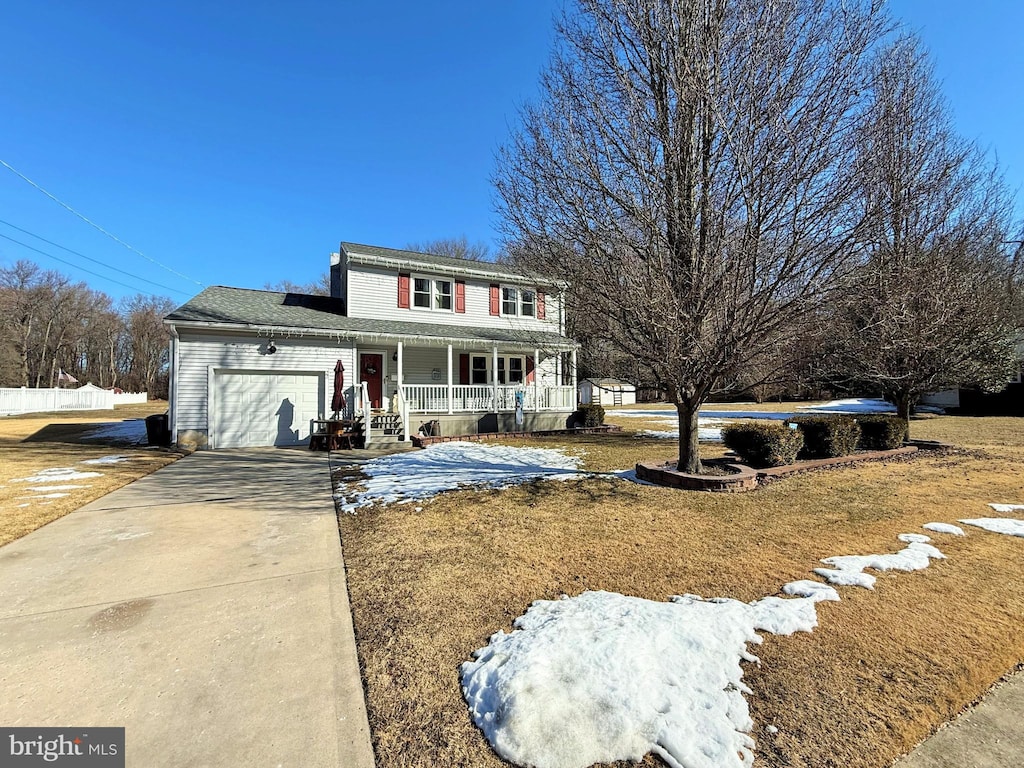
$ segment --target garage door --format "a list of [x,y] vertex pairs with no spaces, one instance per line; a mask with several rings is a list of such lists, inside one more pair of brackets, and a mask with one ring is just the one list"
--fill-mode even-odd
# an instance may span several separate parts
[[214,444],[215,448],[282,446],[308,444],[310,431],[310,420],[318,418],[323,412],[324,394],[324,374],[310,374],[231,371],[219,371],[214,374],[213,420]]

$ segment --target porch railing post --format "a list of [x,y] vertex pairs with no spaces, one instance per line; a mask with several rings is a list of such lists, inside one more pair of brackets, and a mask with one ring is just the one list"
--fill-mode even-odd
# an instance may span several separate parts
[[534,388],[534,413],[539,412],[540,408],[540,393],[539,382],[540,374],[539,370],[540,358],[540,349],[535,349],[533,374],[534,378],[533,384]]
[[447,346],[447,411],[449,415],[454,413],[453,363],[453,348],[450,342]]
[[493,404],[492,409],[496,414],[499,410],[498,391],[498,352],[497,345],[492,346],[492,390]]

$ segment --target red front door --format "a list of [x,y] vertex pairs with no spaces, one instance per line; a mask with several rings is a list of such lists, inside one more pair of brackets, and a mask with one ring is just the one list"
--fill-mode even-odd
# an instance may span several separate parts
[[367,383],[367,388],[372,408],[377,409],[381,408],[382,396],[383,368],[383,356],[379,354],[367,354],[360,354],[360,379]]

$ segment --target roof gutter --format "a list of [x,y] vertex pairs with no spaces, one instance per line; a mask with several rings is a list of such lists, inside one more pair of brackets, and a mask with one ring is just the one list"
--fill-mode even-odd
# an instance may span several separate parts
[[471,347],[483,344],[498,344],[502,346],[513,346],[528,349],[540,348],[567,351],[581,348],[579,343],[569,339],[557,344],[543,343],[528,338],[514,341],[491,339],[473,339],[462,337],[441,337],[394,333],[335,330],[319,328],[279,326],[206,321],[176,320],[172,321],[165,319],[164,323],[172,327],[182,327],[256,333],[257,337],[276,336],[283,338],[300,338],[308,336],[318,338],[331,338],[356,342],[368,339],[375,341],[390,340],[415,343],[420,345],[439,346],[450,343],[462,347]]

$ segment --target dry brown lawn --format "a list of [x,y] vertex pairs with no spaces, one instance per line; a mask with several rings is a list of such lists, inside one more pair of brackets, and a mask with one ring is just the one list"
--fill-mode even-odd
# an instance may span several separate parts
[[[180,454],[171,451],[123,445],[115,441],[81,441],[82,436],[104,423],[140,418],[167,410],[167,402],[154,401],[144,404],[120,406],[111,411],[65,412],[0,417],[0,546],[21,537],[177,459]],[[80,472],[98,472],[102,476],[70,480],[50,479],[30,483],[23,480],[37,475],[41,470],[71,467]],[[80,462],[112,455],[129,456],[129,461],[91,466]],[[53,491],[34,491],[30,489],[73,485],[83,487]],[[67,494],[47,499],[53,493]]]
[[[749,494],[726,495],[686,492],[603,479],[538,483],[502,491],[462,491],[440,495],[416,512],[411,505],[395,505],[342,516],[340,524],[376,757],[380,766],[502,765],[471,721],[460,690],[459,665],[536,601],[601,589],[660,601],[681,592],[752,600],[777,592],[785,582],[811,577],[820,557],[898,551],[898,533],[919,531],[922,523],[989,515],[989,501],[1024,501],[1024,420],[944,417],[914,421],[913,436],[958,442],[969,448],[953,454],[923,454],[910,459],[794,476]],[[766,638],[755,651],[763,663],[746,665],[758,765],[882,768],[982,694],[993,682],[1024,659],[1024,540],[968,528],[968,537],[932,536],[948,557],[922,572],[878,574],[877,589],[841,588],[842,602],[819,604],[819,626],[812,634]],[[611,435],[531,442],[585,453],[587,467],[597,470],[623,468],[640,458],[672,457],[672,442]]]

